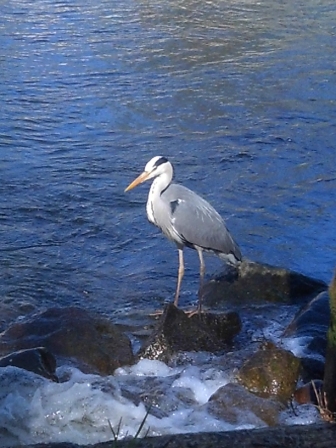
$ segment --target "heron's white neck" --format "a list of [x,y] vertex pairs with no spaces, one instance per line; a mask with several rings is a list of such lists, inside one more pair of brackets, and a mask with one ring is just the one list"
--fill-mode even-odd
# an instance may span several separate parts
[[161,199],[160,198],[162,192],[168,187],[172,180],[173,174],[173,169],[170,163],[165,165],[164,170],[156,177],[154,179],[150,188],[146,208],[147,215],[150,222],[157,224],[154,216],[154,205],[158,203]]

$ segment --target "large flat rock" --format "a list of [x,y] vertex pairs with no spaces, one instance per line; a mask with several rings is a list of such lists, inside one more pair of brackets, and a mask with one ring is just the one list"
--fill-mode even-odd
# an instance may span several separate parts
[[327,284],[321,281],[284,268],[276,267],[265,264],[244,260],[241,264],[236,272],[229,270],[211,280],[204,285],[202,292],[203,304],[209,307],[218,307],[225,306],[227,303],[242,304],[267,302],[278,303],[286,303],[291,304],[304,303],[323,291],[328,289]]

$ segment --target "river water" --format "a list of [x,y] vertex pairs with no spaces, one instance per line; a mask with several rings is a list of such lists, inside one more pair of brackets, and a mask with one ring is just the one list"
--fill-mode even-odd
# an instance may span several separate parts
[[[103,313],[116,321],[122,321],[133,310],[152,310],[173,299],[177,270],[177,251],[145,218],[145,205],[149,184],[125,194],[124,189],[154,155],[164,155],[174,163],[176,180],[193,189],[210,201],[225,218],[244,255],[250,259],[286,267],[326,281],[330,280],[335,264],[336,242],[335,172],[336,98],[336,8],[331,0],[235,1],[160,0],[145,2],[102,0],[92,2],[43,0],[3,2],[0,23],[0,165],[1,299],[2,303],[1,330],[15,319],[45,307],[77,305]],[[196,253],[186,251],[186,270],[180,301],[182,307],[196,303],[198,282],[198,258]],[[222,266],[215,258],[206,260],[208,277]]]

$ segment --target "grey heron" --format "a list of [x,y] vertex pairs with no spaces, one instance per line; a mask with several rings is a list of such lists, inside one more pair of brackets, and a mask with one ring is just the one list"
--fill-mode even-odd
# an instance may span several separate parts
[[221,216],[208,202],[189,189],[179,184],[172,183],[173,175],[173,166],[165,157],[156,156],[147,163],[143,172],[126,188],[125,192],[148,180],[153,179],[149,193],[146,208],[148,220],[163,231],[166,237],[177,245],[179,257],[179,266],[174,305],[178,305],[181,283],[184,273],[184,263],[183,250],[185,246],[195,249],[198,253],[200,264],[199,311],[201,307],[201,293],[205,270],[205,265],[203,257],[203,251],[214,253],[230,265],[237,266],[242,259],[241,251],[230,234]]

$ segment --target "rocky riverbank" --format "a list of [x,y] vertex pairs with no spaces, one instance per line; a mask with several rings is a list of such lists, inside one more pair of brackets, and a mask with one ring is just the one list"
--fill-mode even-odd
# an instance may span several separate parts
[[[328,426],[294,427],[281,426],[280,416],[295,396],[298,403],[307,403],[315,399],[310,388],[297,388],[298,381],[323,380],[324,366],[323,360],[326,344],[326,333],[329,320],[329,310],[327,284],[286,270],[245,261],[236,277],[229,272],[209,282],[202,291],[206,310],[201,315],[184,311],[168,304],[162,312],[150,319],[152,323],[144,328],[126,328],[112,323],[104,317],[77,307],[49,309],[15,323],[0,335],[0,367],[15,366],[35,373],[54,382],[65,382],[67,377],[57,378],[56,366],[70,365],[88,374],[113,375],[117,368],[130,366],[142,359],[162,361],[169,366],[181,353],[196,352],[207,352],[221,355],[221,359],[226,362],[226,353],[234,354],[236,338],[244,331],[239,309],[255,303],[294,303],[301,307],[283,333],[283,337],[309,335],[311,339],[311,349],[320,355],[320,359],[314,359],[310,356],[297,357],[292,352],[265,339],[256,344],[253,352],[249,351],[247,358],[238,362],[233,380],[217,389],[202,406],[208,415],[236,426],[243,413],[245,425],[274,427],[268,429],[222,432],[191,435],[172,435],[135,441],[138,446],[207,446],[237,443],[241,446],[290,446],[314,446],[301,443],[308,434],[322,432],[326,442],[332,431]],[[135,402],[143,401],[150,414],[161,415],[160,408],[165,399],[160,390],[149,385],[148,391],[144,390],[139,397],[132,393],[131,399]],[[141,341],[141,348],[134,352],[131,342],[132,333]],[[72,444],[49,444],[36,447],[69,448]],[[235,311],[226,311],[227,306],[233,304]],[[98,444],[94,447],[110,446],[105,444]],[[287,445],[280,445],[287,439]]]

